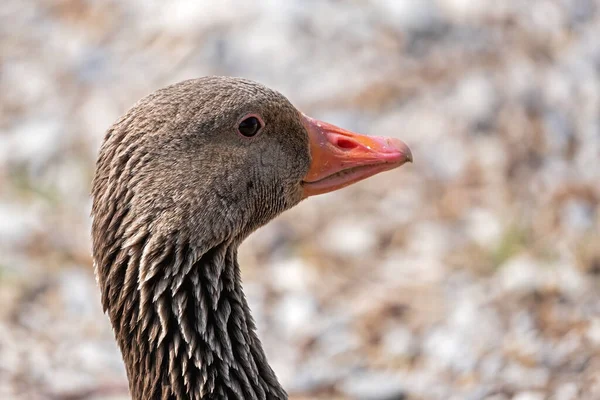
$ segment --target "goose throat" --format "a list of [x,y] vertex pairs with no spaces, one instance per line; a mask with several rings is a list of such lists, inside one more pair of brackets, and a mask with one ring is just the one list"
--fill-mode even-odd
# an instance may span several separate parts
[[172,246],[166,241],[156,240],[148,235],[108,257],[114,260],[107,280],[101,280],[105,275],[98,271],[104,306],[109,315],[125,362],[133,399],[197,399],[212,398],[283,399],[288,398],[268,364],[260,342],[255,332],[255,325],[242,289],[237,254],[237,247],[233,245],[219,245],[200,255],[189,245]]

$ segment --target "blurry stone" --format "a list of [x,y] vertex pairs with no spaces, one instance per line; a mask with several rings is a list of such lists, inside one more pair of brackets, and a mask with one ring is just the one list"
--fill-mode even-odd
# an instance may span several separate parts
[[39,173],[49,160],[56,155],[63,145],[61,138],[65,135],[59,121],[50,119],[41,119],[39,120],[34,120],[18,126],[10,134],[10,140],[6,145],[7,151],[4,155],[10,162],[21,163],[27,163],[31,167],[33,171]]
[[338,355],[355,351],[360,348],[361,343],[360,338],[355,332],[351,330],[343,324],[334,324],[331,328],[326,330],[324,333],[320,334],[317,340],[318,350],[318,354],[328,358],[332,358],[338,356]]
[[508,17],[511,11],[515,6],[509,2],[478,2],[470,0],[440,0],[440,7],[444,10],[446,14],[460,22],[475,22],[484,21],[490,18],[500,19]]
[[592,318],[589,322],[588,327],[586,332],[586,336],[596,347],[600,348],[600,318]]
[[506,77],[503,81],[503,87],[506,93],[504,94],[521,101],[530,101],[532,95],[536,88],[536,80],[539,72],[532,60],[525,57],[520,57],[514,54],[514,58],[504,73]]
[[416,254],[422,254],[431,257],[441,257],[451,249],[451,243],[448,242],[447,238],[450,228],[443,223],[431,221],[421,221],[421,222],[410,227],[410,230],[407,234],[408,243],[406,245],[408,251],[412,251]]
[[[512,156],[505,151],[503,140],[495,136],[481,136],[477,140],[473,145],[474,152],[473,156],[477,161],[482,170],[486,182],[494,182],[501,183],[504,179],[504,172],[507,164],[511,157]],[[495,186],[490,188],[490,189],[501,193],[501,188]]]
[[33,59],[23,62],[13,59],[7,58],[3,64],[3,76],[1,79],[6,83],[4,95],[9,95],[12,101],[18,101],[26,105],[30,105],[42,102],[48,98],[56,89],[54,78],[51,73],[51,69],[38,63]]
[[422,154],[422,156],[429,157],[428,145],[446,136],[450,130],[451,121],[444,111],[436,109],[436,104],[423,100],[422,102],[412,106],[408,105],[400,110],[392,110],[388,113],[382,114],[372,128],[374,132],[385,132],[391,136],[399,138],[405,141],[410,145],[415,157],[415,162],[423,162],[417,160],[417,154]]
[[277,306],[276,311],[276,319],[282,330],[284,330],[289,337],[293,337],[307,332],[310,327],[315,324],[314,317],[317,310],[316,307],[317,303],[311,295],[303,294],[285,294]]
[[96,339],[83,342],[74,348],[74,356],[81,369],[94,373],[107,375],[125,376],[126,371],[123,363],[121,354],[115,342],[110,340],[100,341]]
[[97,289],[95,279],[91,271],[87,271],[79,269],[65,269],[61,274],[61,279],[60,286],[63,303],[63,311],[79,318],[85,317],[90,318],[97,316],[101,313],[99,292]]
[[497,102],[496,97],[496,91],[489,78],[481,74],[474,74],[466,77],[458,84],[454,95],[450,100],[451,107],[469,123],[475,128],[478,126],[488,126],[493,115],[496,109]]
[[385,332],[382,338],[382,344],[385,354],[398,357],[399,356],[407,359],[413,356],[417,351],[413,334],[405,327],[401,325],[392,327]]
[[494,247],[498,243],[503,232],[503,228],[499,219],[490,211],[481,209],[472,209],[467,215],[467,231],[470,236],[471,240],[488,249]]
[[406,399],[406,393],[403,385],[398,377],[394,375],[381,372],[367,372],[360,374],[356,374],[343,381],[340,388],[345,395],[353,399],[370,400],[402,400]]
[[377,0],[375,3],[382,15],[392,27],[403,30],[412,31],[422,31],[430,29],[436,24],[438,16],[438,11],[435,2],[430,0]]
[[[515,363],[511,363],[506,366],[501,375],[503,379],[509,387],[519,390],[525,390],[533,388],[544,388],[548,383],[550,379],[550,373],[548,370],[541,368],[527,368]],[[532,400],[536,399],[535,396]],[[526,396],[524,399],[528,399]]]
[[89,198],[89,188],[80,184],[89,176],[89,170],[82,165],[80,161],[73,159],[62,160],[60,164],[55,165],[51,172],[46,175],[44,185],[50,187],[56,191],[55,196],[60,196],[64,205],[71,204],[81,204],[83,199]]
[[574,139],[573,132],[573,127],[570,120],[568,118],[564,113],[556,112],[545,113],[543,118],[545,138],[545,148],[550,152],[559,156],[568,156],[570,144]]
[[430,164],[430,167],[437,178],[447,182],[455,180],[465,172],[468,162],[468,152],[463,141],[458,139],[446,136],[440,140],[429,144],[428,149],[429,151],[424,154],[426,158],[426,162]]
[[493,351],[502,339],[502,326],[495,313],[490,309],[485,309],[472,298],[476,297],[465,295],[456,303],[448,306],[451,311],[445,325],[432,330],[427,335],[423,345],[423,351],[428,357],[430,363],[438,368],[449,368],[460,373],[472,373],[477,366],[479,355]]
[[563,368],[566,366],[572,366],[578,363],[578,356],[582,349],[583,345],[581,337],[573,331],[572,331],[560,338],[560,339],[548,352],[549,354],[544,358],[547,358],[547,363],[558,368]]
[[483,380],[487,382],[494,381],[500,373],[504,365],[505,361],[503,356],[498,349],[492,353],[485,356],[481,359],[480,365],[478,369],[481,374]]
[[470,354],[467,358],[463,353],[463,349],[468,351],[468,347],[462,340],[460,335],[447,328],[438,328],[428,333],[423,345],[424,350],[432,367],[438,370],[449,368],[454,368],[461,371],[466,370],[470,370],[474,365],[474,360]]
[[90,400],[130,400],[130,397],[128,393],[124,394],[104,395],[91,396]]
[[589,279],[584,276],[581,270],[571,263],[569,261],[564,263],[558,263],[549,267],[554,269],[555,273],[553,277],[555,286],[559,289],[561,293],[568,295],[574,298],[579,298],[580,295],[586,291],[590,284]]
[[88,137],[93,148],[90,155],[92,157],[96,157],[96,151],[100,146],[106,131],[118,117],[121,110],[118,109],[118,105],[108,92],[94,91],[87,95],[80,106],[79,115],[85,128],[84,131]]
[[41,223],[34,212],[30,209],[28,210],[22,206],[18,205],[12,205],[6,202],[0,203],[0,246],[19,246],[23,245],[29,236],[41,228]]
[[530,28],[537,30],[539,34],[552,35],[558,35],[563,33],[564,23],[564,15],[557,4],[551,1],[541,1],[536,3],[532,6],[531,13],[531,24]]
[[309,289],[309,285],[313,278],[311,268],[313,268],[300,258],[291,258],[273,263],[270,267],[271,273],[273,277],[273,285],[284,291],[293,292],[304,291]]
[[564,383],[559,386],[556,390],[554,394],[550,398],[550,400],[576,400],[580,398],[579,391],[577,384],[573,383]]
[[589,202],[573,199],[564,204],[561,211],[561,221],[567,230],[571,232],[580,234],[587,230],[593,228],[595,222],[594,219],[594,208]]
[[339,381],[343,376],[349,374],[346,365],[337,365],[317,355],[300,366],[293,371],[289,381],[289,392],[305,392],[310,393],[316,391],[320,388],[329,387]]
[[479,17],[484,11],[486,7],[485,3],[480,3],[474,2],[470,0],[441,0],[440,3],[443,10],[448,14],[454,18],[461,20]]
[[570,75],[566,74],[558,68],[553,68],[544,73],[544,88],[549,101],[558,105],[567,107],[569,106],[568,102],[572,95],[573,86]]
[[372,229],[368,224],[357,219],[350,220],[340,220],[329,225],[321,237],[322,246],[333,254],[346,257],[364,255],[373,250],[376,244],[376,238]]
[[526,392],[523,392],[519,393],[512,397],[512,400],[544,400],[545,398],[544,394],[540,392],[535,392],[530,391]]
[[494,394],[490,396],[486,396],[483,400],[510,400],[508,396],[503,394]]
[[528,292],[542,285],[546,274],[544,269],[540,266],[538,261],[524,255],[518,255],[505,262],[500,268],[498,274],[499,282],[503,290],[508,291]]
[[415,218],[421,206],[422,200],[420,194],[415,190],[408,191],[403,188],[399,188],[391,191],[382,199],[379,205],[380,214],[384,216],[385,221],[381,221],[384,226],[391,226],[396,228],[401,225],[410,221]]
[[408,286],[439,282],[444,276],[445,265],[437,258],[429,256],[418,256],[406,254],[407,252],[395,251],[390,253],[382,263],[378,271],[384,280],[383,284],[387,284],[391,285],[400,283]]
[[[160,22],[163,28],[179,31],[184,33],[188,32],[192,32],[200,27],[220,23],[231,23],[237,17],[247,16],[250,10],[241,2],[229,0],[223,3],[223,7],[214,7],[210,2],[201,2],[177,1],[171,2],[169,5],[163,6],[154,11],[161,15]],[[225,11],[230,7],[235,7],[237,13],[230,13]]]

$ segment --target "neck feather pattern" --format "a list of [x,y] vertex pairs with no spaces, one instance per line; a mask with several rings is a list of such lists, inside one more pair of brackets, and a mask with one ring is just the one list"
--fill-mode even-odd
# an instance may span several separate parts
[[175,243],[147,232],[141,224],[124,244],[104,247],[96,256],[96,271],[102,294],[103,305],[109,316],[126,365],[131,394],[134,400],[161,399],[169,400],[188,399],[288,399],[268,364],[260,342],[255,333],[255,326],[241,286],[240,272],[237,260],[237,246],[223,244],[200,253],[187,243]]

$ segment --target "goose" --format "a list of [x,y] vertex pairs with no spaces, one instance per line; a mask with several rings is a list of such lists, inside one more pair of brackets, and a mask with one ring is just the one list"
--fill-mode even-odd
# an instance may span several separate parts
[[333,191],[413,160],[408,145],[398,139],[360,135],[309,117],[298,111],[282,94],[247,79],[213,76],[184,81],[161,89],[140,100],[108,129],[99,151],[92,186],[92,245],[95,272],[103,308],[109,319],[126,368],[130,394],[134,400],[225,399],[287,399],[287,395],[267,361],[242,286],[237,254],[239,245],[249,234],[308,197]]

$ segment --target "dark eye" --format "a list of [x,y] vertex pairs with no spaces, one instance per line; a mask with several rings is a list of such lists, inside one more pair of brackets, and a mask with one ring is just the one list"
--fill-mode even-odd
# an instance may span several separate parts
[[262,126],[261,121],[257,117],[251,116],[241,121],[238,127],[239,132],[243,135],[247,137],[251,137],[257,134]]

